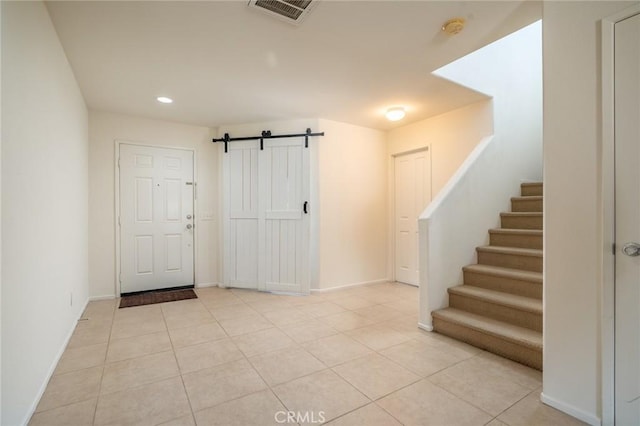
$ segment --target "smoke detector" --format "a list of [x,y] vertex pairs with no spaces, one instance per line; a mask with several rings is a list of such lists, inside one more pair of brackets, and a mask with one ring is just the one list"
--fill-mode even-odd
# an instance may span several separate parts
[[445,22],[442,27],[442,31],[450,35],[455,35],[461,32],[465,25],[465,20],[462,18],[454,18]]
[[297,25],[301,23],[316,5],[319,0],[250,0],[248,4],[249,7],[260,11],[284,21]]

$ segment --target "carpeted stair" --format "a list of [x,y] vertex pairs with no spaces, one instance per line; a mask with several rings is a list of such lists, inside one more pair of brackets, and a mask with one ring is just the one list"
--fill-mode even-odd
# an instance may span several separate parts
[[432,313],[434,330],[441,333],[537,369],[542,369],[542,267],[543,263],[542,238],[543,183],[523,183],[521,187],[521,196],[511,198],[512,212],[501,213],[501,229],[489,229],[490,245],[477,248],[478,264],[463,267],[464,285],[449,288],[449,307]]

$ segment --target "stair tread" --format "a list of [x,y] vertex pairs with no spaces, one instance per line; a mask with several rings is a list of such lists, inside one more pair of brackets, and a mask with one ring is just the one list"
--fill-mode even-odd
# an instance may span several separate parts
[[511,200],[514,201],[534,201],[543,200],[543,196],[536,195],[534,196],[521,196],[511,197]]
[[520,186],[542,186],[543,184],[543,182],[525,182],[520,184],[522,185]]
[[464,271],[474,272],[483,274],[515,279],[517,279],[542,283],[542,273],[518,269],[506,268],[492,265],[474,264],[463,267]]
[[453,308],[447,308],[432,312],[433,316],[442,320],[454,323],[507,340],[521,344],[537,350],[542,350],[542,333],[522,327],[517,326],[501,321],[492,319]]
[[463,285],[450,288],[448,292],[464,296],[491,303],[537,314],[542,314],[542,300],[483,288],[469,285]]
[[533,216],[542,216],[544,212],[503,212],[499,215],[504,216],[522,217]]
[[541,236],[543,235],[543,230],[535,229],[529,229],[507,228],[492,228],[494,229],[489,229],[489,233],[498,234],[522,235],[526,235]]
[[475,249],[479,251],[495,253],[517,255],[524,256],[543,257],[543,250],[539,249],[533,249],[513,247],[493,246],[482,246]]

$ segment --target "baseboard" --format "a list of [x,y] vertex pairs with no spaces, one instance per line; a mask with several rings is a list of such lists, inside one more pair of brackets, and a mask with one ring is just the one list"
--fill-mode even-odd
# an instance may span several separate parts
[[35,411],[59,362],[75,330],[77,323],[81,317],[90,301],[88,297],[78,315],[64,341],[48,371],[46,378],[40,388],[34,401],[28,411],[26,416],[21,423],[22,426],[26,426],[29,422]]
[[112,300],[116,298],[116,296],[114,295],[103,295],[101,296],[92,296],[88,298],[88,302],[106,300]]
[[418,328],[425,331],[432,332],[433,330],[433,326],[429,324],[424,324],[420,322],[418,322]]
[[601,426],[602,423],[600,418],[570,405],[541,393],[540,398],[543,403],[561,411],[586,423],[593,426]]
[[195,288],[200,288],[215,287],[219,287],[220,285],[219,283],[215,282],[211,282],[207,283],[197,283],[195,286]]
[[311,289],[311,293],[321,293],[350,288],[378,284],[391,282],[386,278],[377,280],[363,282],[348,284],[338,286],[316,289]]

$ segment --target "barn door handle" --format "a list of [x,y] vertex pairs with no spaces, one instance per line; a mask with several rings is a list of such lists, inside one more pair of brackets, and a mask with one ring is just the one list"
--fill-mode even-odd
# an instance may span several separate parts
[[308,201],[305,201],[303,204],[303,210],[304,214],[308,214]]

